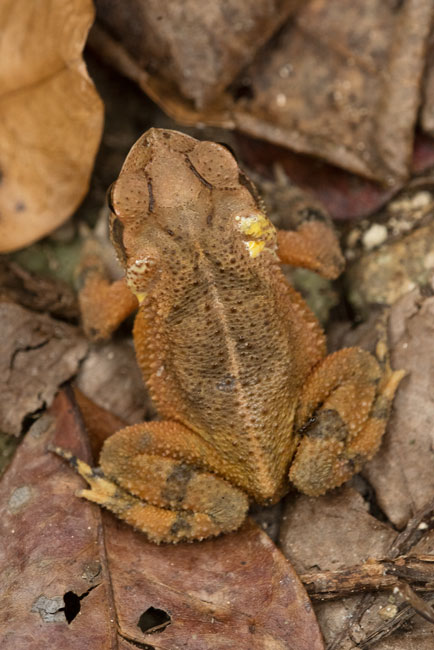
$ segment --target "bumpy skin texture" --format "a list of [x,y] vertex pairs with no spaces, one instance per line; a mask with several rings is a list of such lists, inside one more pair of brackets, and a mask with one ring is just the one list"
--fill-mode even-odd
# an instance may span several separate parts
[[80,465],[90,488],[82,495],[106,507],[157,542],[202,538],[236,529],[246,516],[248,497],[267,504],[278,500],[289,488],[289,479],[306,494],[318,495],[348,479],[378,449],[401,373],[390,372],[387,362],[356,348],[342,350],[326,358],[324,333],[299,294],[289,286],[279,268],[278,260],[311,268],[329,277],[337,277],[344,263],[327,216],[316,210],[294,231],[277,233],[264,214],[257,192],[226,148],[172,131],[151,129],[134,144],[110,193],[112,239],[126,274],[126,283],[117,283],[112,294],[97,264],[90,264],[85,280],[82,303],[88,333],[103,336],[137,303],[126,296],[133,293],[140,304],[133,329],[137,359],[162,421],[129,426],[106,441],[99,461],[105,478]]

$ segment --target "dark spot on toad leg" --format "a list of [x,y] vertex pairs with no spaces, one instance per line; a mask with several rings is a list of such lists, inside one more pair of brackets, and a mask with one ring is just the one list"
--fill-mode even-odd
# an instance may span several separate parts
[[15,205],[15,211],[18,212],[22,212],[26,210],[26,206],[24,202],[20,201],[18,201]]
[[317,438],[328,439],[332,438],[343,441],[348,437],[348,430],[347,426],[337,411],[333,409],[321,409],[315,416],[302,430],[302,434],[312,438]]
[[371,412],[371,417],[382,420],[387,420],[389,416],[391,407],[391,403],[388,399],[383,396],[379,396],[379,398],[377,399]]
[[176,465],[170,475],[167,477],[165,485],[161,491],[161,498],[171,503],[181,503],[185,496],[188,484],[194,474],[194,470],[190,467],[182,463]]
[[173,535],[177,535],[180,531],[186,534],[191,531],[191,524],[187,521],[185,513],[180,512],[177,514],[177,518],[170,528],[170,533]]

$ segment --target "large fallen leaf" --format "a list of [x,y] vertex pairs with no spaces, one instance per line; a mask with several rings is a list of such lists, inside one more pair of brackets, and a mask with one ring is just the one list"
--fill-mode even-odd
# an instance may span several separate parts
[[251,79],[251,98],[240,100],[235,110],[237,126],[246,132],[287,146],[295,150],[316,155],[358,174],[381,181],[390,186],[409,175],[413,143],[413,133],[420,101],[423,70],[434,6],[429,0],[409,0],[398,7],[378,0],[355,2],[351,0],[312,0],[299,11],[293,24],[289,24],[281,33],[277,45],[254,63],[246,73]]
[[[123,45],[96,30],[91,41],[96,50],[134,80],[175,119],[186,124],[202,123],[233,128],[300,152],[316,155],[348,170],[391,186],[406,178],[410,170],[415,125],[421,100],[424,67],[434,7],[430,0],[409,0],[404,3],[386,3],[381,0],[370,0],[368,4],[362,0],[313,0],[306,2],[257,55],[255,59],[209,107],[199,111],[184,92],[192,68],[182,66],[175,83],[153,60],[146,48],[134,49],[125,21],[106,20],[114,4],[108,0],[98,0],[100,19],[110,23],[110,30]],[[165,57],[166,70],[174,69],[177,53],[169,48],[166,29],[135,7],[130,7],[129,25],[134,22],[136,43],[150,33],[160,48],[160,59]],[[195,16],[178,15],[177,29],[180,39]],[[195,58],[207,59],[206,41],[195,43]],[[225,50],[229,44],[221,39],[218,44]]]
[[[257,51],[301,4],[301,0],[220,0],[209,3],[202,3],[195,0],[185,0],[181,2],[163,3],[159,0],[133,0],[127,3],[96,0],[96,7],[102,22],[114,33],[126,35],[127,50],[138,60],[150,64],[154,75],[167,79],[172,84],[177,84],[185,97],[193,102],[200,109],[213,102],[218,95],[252,59]],[[140,29],[146,24],[147,29],[145,39]]]
[[10,302],[0,302],[0,327],[2,342],[0,349],[0,430],[6,433],[19,435],[25,418],[33,415],[38,411],[50,404],[60,385],[75,374],[81,361],[86,353],[88,345],[86,340],[79,334],[77,328],[55,320],[44,314],[37,314]]
[[73,494],[83,481],[55,455],[46,452],[47,444],[53,440],[89,461],[89,453],[80,418],[68,396],[62,393],[56,400],[52,415],[57,422],[53,425],[45,417],[34,425],[19,449],[0,486],[0,568],[3,594],[0,604],[0,644],[3,650],[41,650],[49,647],[74,649],[93,648],[100,650],[144,648],[148,650],[225,650],[229,648],[252,650],[323,650],[323,645],[309,600],[294,571],[267,536],[252,523],[248,523],[238,532],[201,543],[158,546],[149,543],[144,536]]
[[41,0],[35,3],[24,0],[4,0],[0,6],[0,22],[2,29],[0,53],[0,166],[2,181],[0,185],[0,251],[11,251],[29,244],[50,232],[67,219],[78,206],[87,190],[95,156],[101,137],[103,118],[103,106],[89,77],[81,55],[94,12],[91,0]]

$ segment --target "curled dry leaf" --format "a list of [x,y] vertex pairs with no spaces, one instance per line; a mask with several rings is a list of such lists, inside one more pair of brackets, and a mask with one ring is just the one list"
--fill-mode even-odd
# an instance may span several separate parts
[[89,461],[88,447],[79,416],[68,396],[62,392],[55,401],[52,414],[56,421],[53,427],[45,418],[36,423],[25,439],[0,486],[0,539],[6,541],[0,557],[0,569],[6,595],[0,603],[0,646],[6,650],[27,650],[31,638],[32,650],[54,647],[110,649],[114,647],[177,650],[261,649],[324,650],[320,634],[308,597],[291,567],[265,534],[250,522],[238,532],[201,543],[157,546],[146,541],[145,536],[122,524],[92,504],[77,498],[73,492],[82,485],[81,479],[55,455],[46,452],[47,444],[52,441]]
[[4,252],[18,249],[49,233],[67,219],[80,203],[88,187],[89,179],[102,130],[103,106],[89,77],[81,55],[94,12],[91,0],[42,0],[37,3],[30,3],[25,0],[5,0],[0,6],[0,23],[2,27],[0,54],[0,167],[1,173],[0,196],[0,250]]
[[32,312],[10,302],[2,302],[0,306],[0,328],[2,339],[0,358],[0,430],[7,433],[19,435],[25,418],[50,404],[60,385],[69,379],[76,373],[79,363],[86,353],[88,345],[84,338],[78,334],[77,328],[55,320],[46,315]]
[[[125,22],[108,19],[114,3],[104,0],[98,0],[100,18],[110,25],[111,32],[124,44],[124,55],[116,42],[109,45],[110,38],[95,32],[94,46],[115,65],[134,80],[175,119],[186,124],[204,123],[232,128],[303,153],[313,154],[348,170],[391,186],[402,182],[409,174],[417,113],[420,105],[425,61],[434,7],[430,0],[410,0],[404,3],[386,3],[381,0],[360,1],[348,0],[313,0],[300,6],[296,13],[261,50],[262,39],[256,41],[256,58],[209,107],[192,106],[191,97],[191,67],[178,64],[179,40],[197,16],[177,14],[176,37],[163,26],[135,7],[135,40],[146,41],[145,35],[152,33],[159,57],[141,48],[139,53],[131,46],[130,31]],[[196,44],[195,58],[207,60],[206,39]],[[157,62],[164,58],[166,69],[180,68],[174,84],[174,75],[168,76]],[[225,53],[230,42],[219,36],[218,44]],[[214,76],[228,84],[221,70],[213,68]],[[214,3],[223,7],[226,3]]]

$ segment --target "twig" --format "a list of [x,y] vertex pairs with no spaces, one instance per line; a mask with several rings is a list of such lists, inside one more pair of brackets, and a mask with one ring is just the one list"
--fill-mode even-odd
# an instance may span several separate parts
[[340,570],[307,573],[300,576],[311,598],[315,600],[330,600],[350,596],[360,592],[390,589],[399,585],[399,581],[403,579],[414,586],[415,590],[421,592],[428,591],[434,591],[434,555],[411,556],[399,557],[393,560],[370,560],[363,564]]
[[[366,650],[383,639],[395,632],[412,618],[416,612],[410,603],[403,603],[400,606],[396,615],[390,620],[384,623],[371,633],[363,640],[359,642],[358,647],[362,650]],[[425,606],[430,606],[434,601],[434,596],[432,596],[424,602],[423,600]]]
[[[389,549],[387,562],[390,574],[383,577],[393,581],[400,577],[399,573],[410,571],[411,560],[418,559],[432,567],[433,556],[417,556],[417,558],[399,557],[407,555],[413,546],[430,530],[434,527],[434,498],[410,519],[404,531],[398,534]],[[366,650],[379,641],[393,633],[413,617],[416,612],[414,598],[412,603],[408,602],[401,604],[395,617],[380,626],[358,643],[361,650]],[[345,637],[351,636],[351,629],[358,628],[366,610],[372,606],[377,596],[372,592],[363,594],[360,600],[347,624],[328,646],[327,650],[337,650]],[[432,577],[425,583],[425,587],[434,589],[433,583],[432,570],[428,569]],[[434,597],[430,596],[425,602],[429,604],[434,601]],[[413,575],[415,582],[419,582],[416,576],[421,574],[416,571]],[[375,589],[386,589],[387,585],[383,587],[372,586]],[[408,574],[401,576],[407,580],[411,579]],[[372,563],[368,562],[361,566],[367,567]],[[380,560],[373,563],[383,565]],[[365,582],[369,583],[369,577],[365,577]],[[323,595],[319,595],[320,600],[325,599]],[[317,596],[312,593],[311,594],[312,599]],[[375,577],[375,569],[371,572]],[[413,586],[420,588],[420,584]],[[395,583],[391,582],[390,587]],[[329,596],[333,598],[338,596]]]

